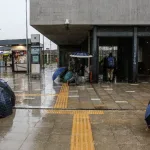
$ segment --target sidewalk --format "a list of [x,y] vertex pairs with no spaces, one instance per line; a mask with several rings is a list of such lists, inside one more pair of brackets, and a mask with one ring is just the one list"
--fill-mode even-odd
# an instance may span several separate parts
[[24,74],[15,74],[9,73],[1,74],[1,77],[8,82],[15,92],[17,99],[13,115],[10,116],[4,119],[0,119],[0,150],[102,150],[100,149],[109,150],[149,150],[150,144],[150,131],[146,131],[146,125],[144,118],[145,110],[149,100],[150,94],[150,83],[130,84],[119,83],[117,84],[86,84],[79,86],[69,86],[66,84],[57,84],[52,82],[51,77],[55,68],[51,69],[47,68],[43,74],[41,80],[37,79],[30,79]]

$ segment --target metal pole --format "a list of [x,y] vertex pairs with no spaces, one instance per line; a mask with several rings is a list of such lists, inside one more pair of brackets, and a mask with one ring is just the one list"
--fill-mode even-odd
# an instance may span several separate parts
[[44,55],[45,54],[44,51],[45,48],[44,43],[44,34],[43,36],[43,70],[45,67],[45,63],[44,65],[45,60],[45,56]]
[[28,11],[27,13],[28,5],[27,0],[26,1],[26,42],[27,56],[27,73],[29,76],[30,72],[30,60],[28,46]]
[[50,65],[51,63],[51,39],[50,41]]
[[133,83],[137,82],[137,79],[138,75],[137,77],[138,71],[138,42],[137,31],[137,27],[134,27],[133,43],[132,56],[132,81]]
[[49,62],[49,58],[48,49],[47,51],[47,66]]

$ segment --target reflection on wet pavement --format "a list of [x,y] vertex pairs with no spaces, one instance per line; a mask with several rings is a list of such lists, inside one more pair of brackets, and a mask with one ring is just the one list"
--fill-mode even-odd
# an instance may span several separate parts
[[45,110],[37,109],[16,109],[12,115],[4,119],[0,119],[0,150],[63,150],[70,150],[77,149],[78,146],[83,147],[86,143],[86,148],[91,150],[90,148],[99,150],[100,149],[105,149],[112,150],[112,148],[116,150],[125,149],[130,149],[134,148],[140,150],[149,150],[149,146],[150,134],[145,130],[146,126],[143,118],[144,114],[144,111],[131,110],[127,111],[101,111],[99,114],[94,111],[59,111],[55,110],[46,112]]
[[45,69],[45,71],[46,72],[42,73],[42,77],[40,79],[28,78],[28,76],[24,73],[17,73],[19,74],[11,73],[12,72],[6,73],[8,72],[1,74],[1,76],[0,77],[6,81],[7,81],[10,86],[15,93],[16,97],[16,103],[15,108],[53,108],[54,105],[56,100],[57,94],[59,93],[61,86],[54,83],[53,84],[52,78],[53,70],[55,69]]
[[100,84],[93,84],[93,85],[85,83],[85,84],[78,86],[70,86],[69,90],[66,96],[59,95],[60,90],[61,88],[61,84],[52,81],[52,75],[54,70],[56,66],[52,68],[47,68],[42,74],[42,79],[27,78],[29,77],[25,74],[15,74],[10,72],[1,74],[1,78],[8,82],[11,87],[15,93],[17,98],[16,104],[15,108],[64,108],[63,103],[65,103],[65,108],[68,109],[145,109],[149,100],[150,94],[149,95],[150,85],[144,82],[136,84],[119,83],[115,84],[106,83]]
[[100,84],[85,84],[78,86],[70,86],[53,83],[51,79],[54,69],[47,68],[43,74],[41,79],[30,79],[24,74],[12,74],[11,72],[3,74],[0,77],[7,81],[14,91],[17,97],[16,105],[12,115],[6,118],[0,120],[0,150],[78,150],[82,148],[82,150],[93,149],[98,150],[102,149],[107,150],[124,150],[128,149],[143,150],[149,150],[149,146],[150,136],[149,132],[145,130],[146,126],[144,119],[145,109],[149,100],[150,94],[150,84],[146,83],[140,83],[135,85],[121,83],[115,84],[106,83]]

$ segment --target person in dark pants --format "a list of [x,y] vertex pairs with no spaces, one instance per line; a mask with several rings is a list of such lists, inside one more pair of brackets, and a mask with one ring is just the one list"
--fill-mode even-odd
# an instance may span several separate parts
[[80,64],[80,69],[79,73],[80,71],[80,76],[84,76],[84,65],[82,64]]
[[107,59],[107,80],[111,82],[112,82],[114,78],[114,72],[116,69],[116,61],[115,57],[113,57],[112,53],[110,53]]

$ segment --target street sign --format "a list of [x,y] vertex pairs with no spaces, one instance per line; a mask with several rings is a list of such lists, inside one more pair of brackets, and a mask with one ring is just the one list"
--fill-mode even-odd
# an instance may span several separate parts
[[31,48],[31,54],[40,54],[40,48]]

